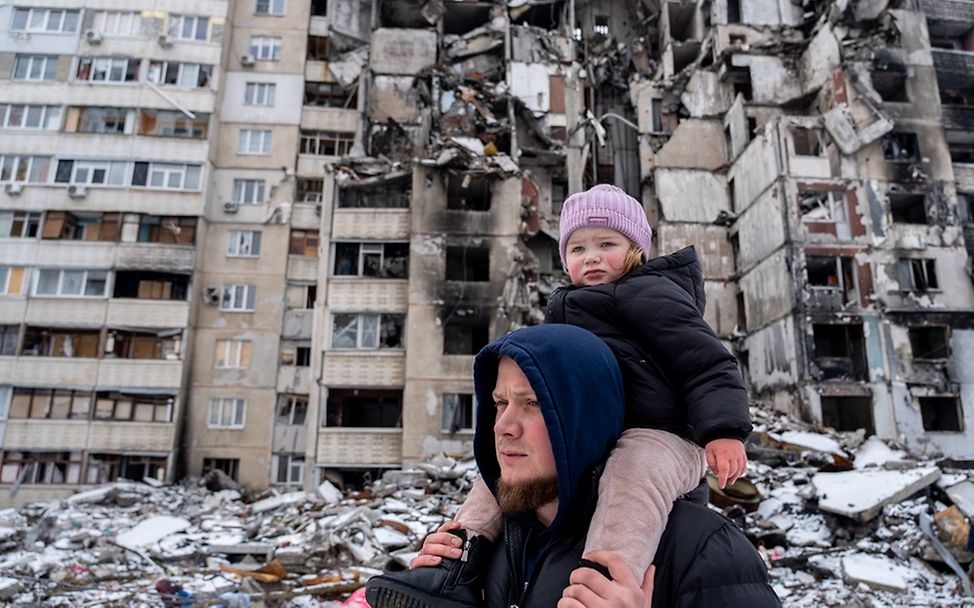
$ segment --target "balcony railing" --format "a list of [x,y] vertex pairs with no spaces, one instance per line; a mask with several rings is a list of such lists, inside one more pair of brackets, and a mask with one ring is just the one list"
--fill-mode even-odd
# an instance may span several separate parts
[[400,465],[402,460],[402,429],[368,429],[326,428],[320,430],[318,436],[317,454],[318,462],[325,465]]

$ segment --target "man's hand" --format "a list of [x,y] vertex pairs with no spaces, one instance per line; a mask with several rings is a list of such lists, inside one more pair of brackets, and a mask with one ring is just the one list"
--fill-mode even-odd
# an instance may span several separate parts
[[583,556],[589,560],[599,563],[607,567],[613,578],[612,582],[598,572],[590,568],[577,568],[570,576],[570,585],[563,591],[563,595],[556,608],[651,608],[655,566],[650,566],[643,578],[642,585],[637,584],[630,568],[617,553],[606,551],[595,551]]
[[743,442],[737,439],[729,438],[711,440],[705,447],[707,461],[709,466],[717,476],[719,489],[723,489],[728,485],[732,484],[745,473],[748,462]]
[[458,521],[452,520],[444,523],[433,533],[427,536],[423,543],[420,554],[409,563],[409,569],[439,565],[444,557],[452,559],[460,559],[462,552],[462,539],[447,532],[453,529],[458,529],[462,526]]

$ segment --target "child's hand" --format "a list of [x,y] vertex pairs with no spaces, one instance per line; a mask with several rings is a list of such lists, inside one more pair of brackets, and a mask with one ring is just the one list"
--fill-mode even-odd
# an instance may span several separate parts
[[452,559],[460,559],[462,552],[462,542],[460,538],[447,532],[453,529],[458,529],[462,526],[457,520],[446,521],[437,531],[427,536],[423,543],[420,554],[411,561],[409,567],[413,568],[439,565],[444,557]]
[[706,445],[705,449],[708,464],[718,478],[718,488],[723,489],[728,485],[732,484],[745,472],[748,462],[743,442],[737,439],[729,438],[711,440]]

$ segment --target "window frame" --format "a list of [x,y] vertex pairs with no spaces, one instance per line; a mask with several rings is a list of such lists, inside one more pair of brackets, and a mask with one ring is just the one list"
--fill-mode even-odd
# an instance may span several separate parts
[[[5,226],[4,218],[9,216],[9,222],[10,232],[7,234],[0,234],[0,238],[39,238],[42,233],[41,228],[41,222],[42,216],[41,212],[30,211],[0,210],[0,227]],[[13,231],[19,221],[20,225],[20,234],[14,234]],[[33,234],[29,233],[33,230]]]
[[[406,314],[389,312],[348,312],[336,311],[331,314],[331,319],[329,339],[329,350],[338,351],[405,351],[405,342]],[[383,321],[387,318],[398,318],[400,330],[400,346],[383,346],[382,339],[382,329]],[[355,335],[355,346],[336,346],[336,340],[351,324],[346,325],[343,329],[336,326],[339,317],[354,317]],[[363,343],[370,330],[374,335],[375,345],[363,344]],[[366,329],[366,319],[375,324],[372,329]]]
[[255,59],[259,61],[279,61],[282,50],[282,38],[278,36],[256,35],[250,37],[248,49]]
[[[171,39],[184,42],[209,42],[210,17],[202,15],[176,14],[170,14],[169,21],[166,33]],[[186,26],[190,25],[190,32],[188,36],[186,33]],[[199,28],[202,24],[202,30]]]
[[[104,35],[114,36],[135,37],[139,37],[141,30],[141,14],[134,11],[108,10],[93,10],[92,29]],[[128,28],[123,27],[127,15]],[[114,20],[114,27],[109,27],[112,23]]]
[[[276,17],[285,16],[287,8],[287,4],[286,0],[255,0],[254,7],[254,15],[259,16],[271,16]],[[260,10],[262,2],[265,3],[267,8],[263,11]],[[279,7],[277,11],[274,10],[275,7]]]
[[[471,393],[441,392],[441,433],[453,435],[456,434],[474,434],[476,426],[476,396]],[[459,427],[454,428],[452,425],[447,426],[448,398],[454,398],[455,403],[450,407],[450,411],[454,412],[459,408],[465,408],[469,405],[462,398],[469,397],[469,404],[470,409],[469,416],[462,416],[469,418],[469,426]],[[451,414],[451,421],[456,418],[456,414]]]
[[[36,82],[45,82],[55,81],[59,59],[59,55],[35,54],[19,54],[15,55],[11,76],[11,80],[15,81]],[[41,73],[39,77],[32,77],[31,74],[35,72],[34,65],[38,61],[43,62],[40,71]],[[17,78],[18,68],[22,61],[26,61],[27,65],[21,78]]]
[[[50,156],[32,155],[6,155],[0,154],[0,183],[49,183],[52,178],[51,168],[54,162],[54,158]],[[10,163],[10,179],[3,179],[4,168],[8,166],[7,159],[13,159]],[[21,176],[27,179],[16,179]],[[44,175],[36,175],[42,171]]]
[[255,129],[241,128],[238,132],[237,154],[247,156],[267,156],[271,154],[272,129]]
[[[203,180],[203,165],[188,163],[183,164],[153,161],[136,161],[133,166],[132,176],[130,182],[132,187],[154,190],[161,190],[191,192],[200,192]],[[136,182],[141,165],[145,165],[145,183],[140,184]],[[172,176],[180,175],[180,183],[177,187],[168,185]],[[195,168],[195,185],[188,187],[186,182]],[[161,175],[163,179],[163,185],[156,185],[152,184],[154,175]]]
[[[255,311],[256,289],[256,284],[250,284],[230,283],[222,286],[220,300],[220,310],[224,312],[230,312],[251,313]],[[237,306],[238,291],[241,287],[243,290],[241,296],[242,301],[241,306]]]
[[271,107],[275,106],[276,100],[276,83],[251,81],[245,83],[244,105],[258,107]]
[[[58,105],[32,104],[10,103],[0,103],[0,129],[40,131],[59,131],[61,127],[63,111],[62,106]],[[32,126],[27,122],[33,110],[40,108],[40,126]],[[11,119],[14,114],[13,108],[22,107],[20,124],[16,125],[11,124]]]
[[235,338],[215,340],[214,361],[214,369],[248,369],[252,358],[252,340]]
[[[80,10],[67,8],[13,7],[10,31],[43,34],[69,34],[78,32],[81,21]],[[26,12],[25,27],[17,27],[17,17],[19,12]],[[34,21],[34,14],[44,13],[43,24],[37,25],[31,25]],[[56,29],[51,29],[52,14],[61,13]],[[73,29],[66,29],[69,14],[73,14]]]
[[[125,84],[138,82],[141,65],[141,59],[128,57],[108,56],[83,56],[78,58],[78,62],[74,78],[75,82],[86,82],[102,84]],[[121,79],[111,78],[117,68],[121,68]],[[82,78],[81,73],[86,65],[88,69],[87,74]],[[105,73],[105,78],[95,78],[100,73]],[[118,62],[125,62],[120,66]]]
[[[105,269],[48,268],[35,268],[31,296],[43,298],[74,298],[97,299],[106,299],[110,297],[112,291],[111,289],[112,271]],[[43,293],[39,292],[41,285],[41,273],[54,271],[58,272],[56,293]],[[65,280],[65,273],[81,272],[80,293],[63,293]],[[88,273],[104,273],[104,286],[102,295],[91,295],[87,294],[91,277]]]
[[[214,397],[209,400],[207,415],[207,429],[240,430],[245,429],[246,423],[246,410],[247,400],[244,398],[232,397]],[[227,412],[225,411],[227,407],[231,407],[230,416],[230,421],[227,425],[223,422]],[[216,419],[214,422],[214,413],[216,413]]]
[[[266,184],[266,180],[261,179],[239,178],[234,178],[233,183],[233,201],[239,204],[250,205],[259,205],[265,203]],[[248,190],[252,190],[252,196],[248,197]]]
[[[165,60],[159,59],[149,59],[145,76],[145,80],[159,86],[173,87],[185,89],[198,89],[209,88],[213,78],[214,65],[208,64]],[[176,70],[174,82],[167,82],[169,71],[173,66]],[[205,75],[206,79],[204,83],[200,84],[200,74]],[[186,79],[191,80],[194,84],[185,84]],[[190,67],[194,70],[193,74],[188,73]]]
[[[261,231],[251,230],[229,230],[228,235],[226,254],[227,257],[244,258],[256,258],[260,256]],[[240,251],[246,243],[247,253]]]

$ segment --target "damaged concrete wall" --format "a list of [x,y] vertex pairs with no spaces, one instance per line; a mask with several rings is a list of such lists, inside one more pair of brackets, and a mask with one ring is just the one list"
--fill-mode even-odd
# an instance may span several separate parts
[[663,216],[667,221],[680,222],[713,222],[721,211],[730,211],[730,205],[726,184],[720,174],[702,171],[675,169],[658,169],[656,173],[656,193]]

